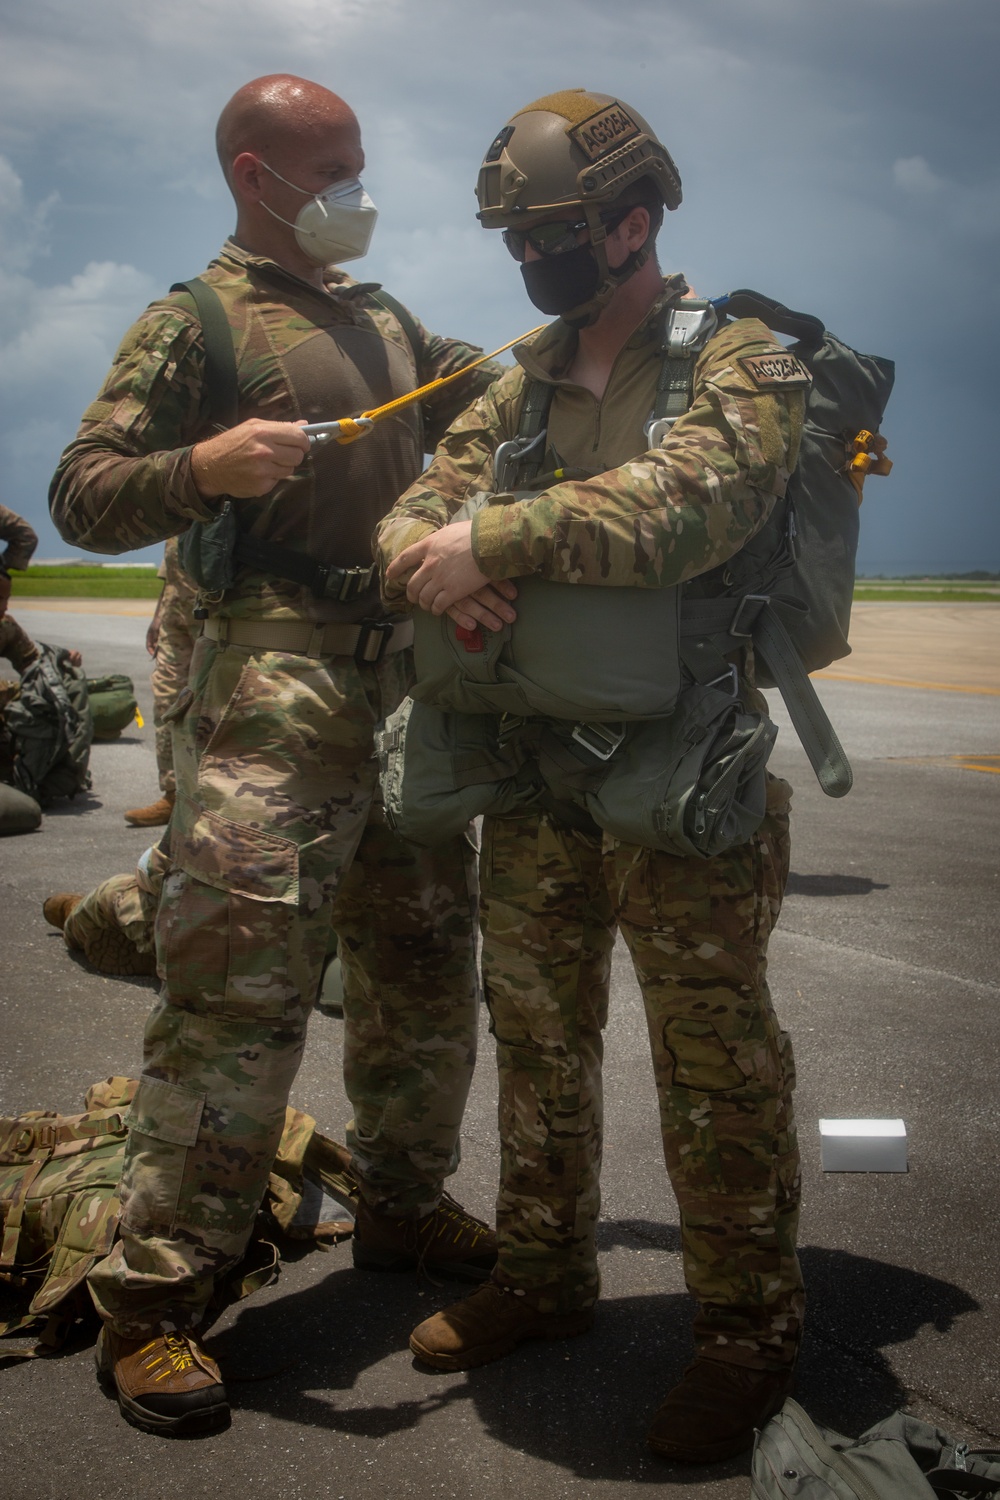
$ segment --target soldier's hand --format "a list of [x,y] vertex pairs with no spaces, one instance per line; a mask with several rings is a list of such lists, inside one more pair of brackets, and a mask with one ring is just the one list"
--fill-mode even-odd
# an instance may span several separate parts
[[512,623],[516,617],[516,611],[506,602],[516,598],[516,587],[512,580],[495,580],[474,593],[460,600],[445,611],[456,623],[468,630],[474,629],[477,624],[492,630],[500,630],[505,623]]
[[236,498],[253,498],[267,494],[281,481],[289,478],[309,450],[309,441],[302,431],[304,421],[293,423],[275,422],[252,418],[225,432],[196,445],[192,452],[192,472],[198,489],[203,498],[210,499],[224,495]]
[[478,622],[490,625],[487,615],[500,621],[515,619],[515,614],[506,600],[515,596],[504,587],[505,581],[490,581],[475,562],[471,545],[472,522],[467,521],[446,526],[406,547],[387,568],[387,578],[393,580],[409,575],[406,591],[408,599],[425,610],[437,615],[452,611],[452,606],[460,606],[459,613],[451,616],[468,629]]
[[0,620],[4,617],[11,594],[11,581],[9,575],[5,572],[0,572]]

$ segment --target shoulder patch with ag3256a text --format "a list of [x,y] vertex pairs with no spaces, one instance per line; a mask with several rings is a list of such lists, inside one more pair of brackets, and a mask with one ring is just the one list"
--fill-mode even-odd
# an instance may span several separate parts
[[738,362],[757,389],[782,388],[786,389],[807,388],[812,381],[807,368],[794,356],[787,353],[770,353],[737,358]]

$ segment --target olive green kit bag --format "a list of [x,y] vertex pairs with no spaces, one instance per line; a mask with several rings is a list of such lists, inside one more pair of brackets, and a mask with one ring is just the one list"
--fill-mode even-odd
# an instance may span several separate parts
[[751,1465],[750,1500],[928,1500],[947,1495],[956,1500],[1000,1500],[1000,1452],[974,1450],[934,1426],[899,1411],[854,1440],[816,1425],[798,1403],[790,1399],[757,1435]]
[[99,678],[87,678],[87,687],[94,728],[94,737],[98,740],[116,739],[134,720],[141,727],[142,721],[134,691],[134,682],[128,675],[115,673]]

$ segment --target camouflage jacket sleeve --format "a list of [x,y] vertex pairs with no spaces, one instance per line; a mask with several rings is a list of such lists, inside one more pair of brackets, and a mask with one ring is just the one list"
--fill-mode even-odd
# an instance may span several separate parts
[[19,515],[6,507],[0,505],[0,539],[8,544],[0,560],[0,566],[4,569],[26,569],[38,543],[38,538],[32,527]]
[[[425,422],[425,437],[428,451],[434,451],[455,419],[498,378],[504,373],[505,367],[496,361],[489,361],[435,393],[422,403]],[[482,349],[458,340],[444,338],[429,332],[417,321],[420,355],[418,378],[421,385],[453,374],[483,354]]]
[[39,647],[10,615],[0,619],[0,655],[10,661],[15,670],[21,673],[40,655]]
[[374,543],[382,574],[383,594],[387,601],[405,603],[405,584],[389,584],[385,579],[385,568],[399,552],[422,536],[445,525],[470,495],[487,491],[492,487],[493,461],[498,443],[515,432],[523,380],[521,368],[508,369],[452,424],[437,448],[429,468],[405,493],[377,528]]
[[219,504],[201,499],[191,472],[191,448],[205,432],[205,415],[200,411],[204,362],[201,327],[193,315],[173,301],[154,302],[126,335],[97,399],[86,409],[77,436],[62,455],[50,488],[50,511],[62,537],[93,551],[120,553],[154,543],[186,530],[193,521],[211,521]]
[[[754,358],[786,354],[762,323],[743,319],[722,330],[709,343],[696,365],[692,406],[675,424],[663,445],[591,480],[559,484],[525,501],[500,496],[473,521],[473,549],[480,568],[489,577],[514,577],[532,573],[563,582],[656,587],[678,583],[717,566],[735,553],[766,521],[796,462],[805,401],[804,371],[789,384],[769,384],[766,375],[752,376]],[[449,505],[459,475],[468,478],[467,488],[485,488],[483,457],[505,433],[503,421],[489,433],[472,432],[468,451],[462,446],[462,421],[454,426],[429,471],[403,498],[382,529],[394,553],[435,524],[426,491],[433,487],[448,514],[436,513],[442,525],[464,497]],[[409,535],[386,530],[402,512],[411,519]],[[445,475],[439,473],[440,457],[445,459]]]

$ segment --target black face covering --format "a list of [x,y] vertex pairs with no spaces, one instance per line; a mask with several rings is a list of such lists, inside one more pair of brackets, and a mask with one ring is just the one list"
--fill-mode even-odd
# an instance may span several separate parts
[[550,315],[560,315],[588,301],[597,290],[600,280],[599,267],[590,246],[583,245],[560,254],[542,257],[522,264],[520,268],[529,300],[541,311]]

